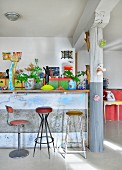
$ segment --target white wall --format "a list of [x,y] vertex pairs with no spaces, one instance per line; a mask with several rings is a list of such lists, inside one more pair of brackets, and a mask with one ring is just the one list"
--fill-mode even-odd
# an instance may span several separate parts
[[38,61],[38,65],[42,67],[47,65],[50,66],[61,66],[63,62],[67,62],[67,60],[61,59],[61,51],[64,50],[73,50],[73,58],[75,55],[75,51],[72,47],[72,38],[59,38],[49,37],[51,38],[43,37],[39,37],[35,38],[31,37],[0,37],[0,51],[1,55],[0,60],[0,71],[4,71],[8,68],[10,68],[11,63],[12,62],[3,60],[2,56],[2,52],[15,52],[19,51],[22,52],[22,57],[18,64],[17,65],[17,69],[24,68],[28,66],[31,62],[34,64],[35,64],[35,58],[38,58],[39,62]]
[[122,51],[104,51],[104,67],[107,69],[105,73],[104,72],[104,77],[109,79],[109,88],[113,88],[122,89]]
[[[78,52],[78,71],[85,71],[86,70],[86,66],[84,65],[89,65],[89,55],[88,51],[84,50],[82,50]],[[86,75],[82,77],[80,77],[81,81],[85,78],[86,78]]]
[[[107,78],[109,79],[109,84],[108,88],[112,89],[113,88],[118,89],[122,89],[122,51],[104,51],[104,55],[103,59],[104,67],[105,68],[107,69],[105,73],[104,71],[104,76],[102,77]],[[88,64],[89,64],[89,55],[87,51],[83,50],[78,52],[78,70],[83,70],[85,69],[85,65]]]
[[78,53],[78,71],[85,71],[86,69],[85,65],[89,65],[89,55],[88,51],[84,50],[80,51]]

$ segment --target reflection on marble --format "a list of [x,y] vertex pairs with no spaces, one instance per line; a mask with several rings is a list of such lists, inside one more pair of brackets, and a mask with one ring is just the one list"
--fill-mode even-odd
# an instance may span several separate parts
[[12,106],[16,109],[34,109],[37,107],[44,106],[48,106],[46,105],[53,107],[53,109],[59,109],[57,108],[68,109],[86,109],[88,108],[88,104],[87,93],[35,93],[37,94],[28,93],[16,94],[12,93],[14,94],[9,93],[11,94],[0,94],[0,99],[1,97],[0,103],[0,107],[1,109],[5,109],[5,105],[7,105],[7,104]]

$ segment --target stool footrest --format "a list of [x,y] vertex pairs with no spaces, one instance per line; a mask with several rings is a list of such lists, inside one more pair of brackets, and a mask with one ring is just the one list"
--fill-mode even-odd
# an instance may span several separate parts
[[87,151],[67,151],[66,153],[68,154],[69,153],[83,153]]
[[[48,141],[48,143],[53,143],[54,142],[54,138],[53,138],[49,136],[41,136],[43,137],[39,137],[35,139],[35,142],[39,144],[40,144],[40,141],[39,143],[38,140],[38,139],[45,138],[47,137],[51,139],[51,141]],[[42,145],[43,144],[47,144],[47,142],[42,142],[41,143]]]

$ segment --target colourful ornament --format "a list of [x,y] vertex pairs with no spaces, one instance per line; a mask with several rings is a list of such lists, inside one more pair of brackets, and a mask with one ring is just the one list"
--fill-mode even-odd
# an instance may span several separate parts
[[100,96],[99,95],[95,95],[94,97],[94,101],[99,101],[100,100]]
[[102,48],[104,48],[106,45],[106,40],[102,39],[104,40],[100,40],[99,46]]

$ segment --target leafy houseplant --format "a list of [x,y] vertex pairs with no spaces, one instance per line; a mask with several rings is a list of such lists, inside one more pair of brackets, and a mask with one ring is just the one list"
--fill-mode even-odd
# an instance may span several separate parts
[[80,81],[79,77],[82,76],[84,76],[86,74],[85,71],[83,71],[80,73],[76,75],[72,75],[74,74],[69,70],[65,70],[67,71],[64,71],[63,75],[66,77],[70,78],[74,81],[76,82],[80,82]]
[[73,79],[69,81],[68,85],[68,89],[71,90],[75,90],[77,86],[77,83],[81,81],[80,80],[79,77],[83,75],[84,76],[86,74],[85,71],[82,71],[80,74],[74,75],[73,74],[70,70],[65,70],[67,71],[64,71],[63,75],[66,77]]
[[42,68],[38,67],[40,66],[35,66],[32,64],[30,64],[28,68],[25,68],[25,70],[29,71],[29,74],[28,74],[21,72],[19,72],[21,73],[16,76],[19,83],[20,82],[26,82],[24,83],[28,82],[29,83],[28,79],[31,78],[33,78],[35,82],[36,84],[37,82],[37,84],[41,82],[40,76],[39,76],[42,71]]

